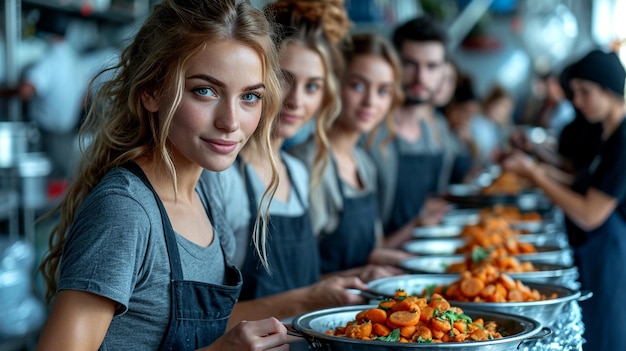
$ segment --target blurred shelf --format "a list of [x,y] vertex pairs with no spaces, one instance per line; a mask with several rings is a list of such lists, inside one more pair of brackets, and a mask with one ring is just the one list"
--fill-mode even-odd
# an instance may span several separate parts
[[93,19],[99,21],[106,21],[121,24],[132,23],[147,13],[147,6],[146,11],[133,9],[115,5],[111,5],[111,7],[105,11],[86,11],[85,8],[77,4],[72,4],[62,5],[50,0],[22,0],[23,7],[34,8],[42,8],[56,10],[86,19]]

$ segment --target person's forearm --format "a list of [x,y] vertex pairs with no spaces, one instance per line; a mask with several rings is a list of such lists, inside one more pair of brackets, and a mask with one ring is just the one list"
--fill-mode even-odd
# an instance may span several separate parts
[[235,305],[228,322],[228,330],[243,320],[258,320],[273,317],[280,319],[296,316],[310,310],[315,307],[311,305],[312,299],[308,298],[308,288],[305,287],[266,297],[247,301],[238,301]]
[[550,164],[542,163],[540,166],[543,171],[547,176],[556,181],[564,185],[568,185],[568,186],[572,184],[574,180],[574,175],[566,172]]
[[532,173],[532,179],[537,186],[542,189],[549,199],[567,215],[571,219],[578,225],[582,227],[587,227],[592,226],[594,221],[593,210],[590,209],[585,200],[585,197],[558,183],[552,179],[541,169],[537,169],[537,171]]

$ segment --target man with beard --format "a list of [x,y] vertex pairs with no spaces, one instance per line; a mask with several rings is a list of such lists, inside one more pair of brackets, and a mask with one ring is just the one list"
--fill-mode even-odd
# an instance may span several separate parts
[[442,200],[433,196],[440,192],[447,184],[451,162],[454,158],[446,146],[450,137],[448,127],[444,118],[437,113],[432,102],[432,98],[443,82],[445,64],[447,60],[446,50],[447,34],[438,24],[428,17],[418,17],[403,24],[396,29],[393,35],[393,41],[402,61],[403,67],[403,86],[405,94],[405,103],[396,115],[393,124],[376,135],[375,143],[369,150],[378,167],[379,197],[388,246],[397,247],[405,240],[410,238],[411,229],[416,225],[433,224],[437,223],[447,208],[447,204]]

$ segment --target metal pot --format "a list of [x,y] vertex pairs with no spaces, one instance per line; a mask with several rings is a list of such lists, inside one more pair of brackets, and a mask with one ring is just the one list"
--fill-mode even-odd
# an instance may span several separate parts
[[[576,290],[579,286],[577,280],[579,276],[577,266],[566,266],[553,264],[537,263],[532,263],[538,271],[508,273],[512,278],[521,280],[525,282],[541,283],[558,285],[567,287]],[[446,256],[419,256],[403,260],[398,266],[404,269],[408,272],[419,274],[432,274],[445,275],[447,269],[451,264],[463,262],[466,257],[462,255]]]
[[17,166],[21,155],[27,152],[29,144],[36,136],[37,134],[36,128],[27,123],[21,122],[0,122],[0,168],[9,168]]
[[[466,309],[478,309],[496,312],[508,313],[530,317],[547,326],[557,319],[567,304],[573,301],[582,301],[591,297],[592,293],[587,291],[583,292],[556,285],[525,282],[528,287],[538,290],[541,294],[548,295],[556,293],[559,298],[528,302],[504,302],[500,303],[480,302],[468,302],[450,301],[451,305]],[[428,287],[435,285],[447,285],[458,279],[459,275],[447,274],[442,275],[423,274],[419,275],[407,275],[384,278],[368,282],[369,290],[382,294],[392,294],[398,289],[403,289],[410,294],[419,295]]]
[[[404,251],[419,255],[459,255],[455,253],[457,249],[463,246],[467,239],[465,238],[429,238],[425,239],[418,239],[407,242],[402,247]],[[514,255],[521,260],[535,262],[539,262],[569,266],[573,265],[573,253],[570,247],[548,246],[537,246],[537,252],[524,254]]]
[[430,344],[404,343],[360,340],[326,334],[326,331],[331,330],[339,326],[344,326],[348,322],[355,319],[357,313],[366,309],[375,307],[378,305],[360,305],[325,309],[307,313],[294,318],[292,332],[306,339],[312,350],[361,351],[381,351],[419,349],[423,350],[486,351],[507,350],[516,349],[524,342],[547,336],[551,331],[547,328],[543,328],[539,322],[528,317],[518,316],[497,312],[492,312],[470,308],[464,309],[464,313],[474,319],[481,317],[486,321],[494,321],[500,326],[504,327],[509,335],[503,338],[484,341]]

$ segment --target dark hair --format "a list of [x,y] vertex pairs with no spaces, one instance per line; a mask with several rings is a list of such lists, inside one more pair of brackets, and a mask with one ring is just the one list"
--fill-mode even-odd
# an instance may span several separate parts
[[448,35],[445,29],[433,18],[426,16],[421,16],[408,21],[396,28],[393,34],[393,43],[397,50],[401,50],[404,42],[408,40],[413,41],[424,42],[433,41],[441,43],[446,48],[448,41]]

